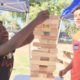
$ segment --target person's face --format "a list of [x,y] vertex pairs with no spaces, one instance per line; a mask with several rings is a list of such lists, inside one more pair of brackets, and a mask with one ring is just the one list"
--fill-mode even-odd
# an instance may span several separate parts
[[74,21],[76,25],[77,28],[80,28],[80,9],[76,10],[75,10],[73,14],[74,16]]

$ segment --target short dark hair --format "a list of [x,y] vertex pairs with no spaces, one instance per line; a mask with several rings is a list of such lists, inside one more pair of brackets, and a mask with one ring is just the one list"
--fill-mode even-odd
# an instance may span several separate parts
[[77,7],[73,9],[71,13],[73,14],[76,10],[80,9],[80,6],[77,6]]

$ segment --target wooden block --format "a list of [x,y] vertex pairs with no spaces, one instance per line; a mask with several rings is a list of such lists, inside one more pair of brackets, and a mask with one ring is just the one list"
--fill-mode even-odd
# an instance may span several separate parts
[[31,71],[31,77],[38,77],[39,76],[38,71]]
[[47,74],[39,73],[39,77],[41,77],[46,78],[47,76]]
[[54,57],[50,57],[49,55],[49,57],[39,56],[34,55],[33,57],[32,55],[32,59],[36,60],[40,60],[43,61],[41,60],[48,61],[55,61],[57,56],[55,55]]
[[[56,54],[53,54],[53,55],[52,54],[49,56],[46,54],[46,56],[45,55],[44,56],[42,55],[37,54],[37,55],[34,54],[34,55],[32,55],[32,59],[34,59],[34,60],[41,60],[41,61],[57,61],[57,55]],[[52,55],[52,56],[51,55]],[[53,56],[54,55],[54,56]]]
[[38,60],[45,61],[50,61],[50,58],[48,57],[39,57],[40,59]]
[[50,32],[48,31],[35,31],[34,33],[35,37],[38,36],[44,35],[51,36],[57,36],[58,34],[58,32],[51,30]]
[[[55,54],[55,49],[50,49],[50,53],[51,53]],[[57,55],[58,51],[56,47],[56,53]]]
[[42,70],[43,71],[38,71],[36,74],[36,71],[31,71],[31,77],[44,77],[49,78],[53,77],[53,72],[52,71],[50,72]]
[[[53,27],[57,25],[52,23],[48,25],[50,26],[48,27],[43,27],[42,29],[43,31],[47,31],[51,32],[52,30],[52,29],[57,32],[58,32],[58,27]],[[39,30],[39,29],[38,28],[38,30]]]
[[49,36],[41,35],[40,39],[41,37],[41,39],[50,40],[54,40],[54,42],[57,38],[57,36]]
[[39,69],[39,73],[47,74],[48,73],[47,68],[40,67]]
[[43,65],[39,65],[39,68],[47,68],[49,66]]
[[40,67],[39,65],[39,73],[43,73],[47,74],[51,73],[56,69],[56,65],[52,66],[49,66],[49,65],[45,67],[45,65],[41,65]]
[[38,26],[40,27],[36,27],[34,31],[41,31],[43,27],[44,26]]
[[51,30],[52,31],[58,32],[58,28],[57,27],[53,27],[53,26],[50,28]]
[[41,35],[44,33],[41,31],[35,31],[34,34],[34,36]]
[[55,71],[56,69],[56,65],[53,61],[54,65],[48,65],[48,71],[51,72]]
[[50,48],[48,49],[54,48],[55,50],[56,46],[57,45],[49,44],[44,44],[36,42],[35,43],[34,41],[33,46],[45,48]]
[[[48,52],[49,49],[46,49],[44,50],[41,48],[39,48],[35,50],[32,50],[32,54],[33,53],[37,54],[38,52],[41,53],[46,53],[46,54],[51,52]],[[56,50],[55,51],[56,53]]]
[[58,37],[58,33],[52,32],[50,32],[50,36],[54,36]]
[[56,65],[53,61],[54,65],[43,65],[31,64],[32,65],[31,68],[32,73],[33,71],[36,72],[34,71],[38,72],[41,70],[39,69],[44,69],[45,71],[45,68],[47,72],[52,72],[56,70]]
[[49,57],[32,57],[32,60],[36,60],[45,61],[50,61]]
[[[34,50],[32,51],[32,56],[38,57],[39,55],[40,57],[49,57],[49,58],[54,58],[55,56],[57,56],[56,52],[57,53],[57,51],[54,51],[54,53],[50,53],[50,52],[43,52],[44,51]],[[54,54],[55,53],[55,54]]]
[[[50,20],[46,21],[43,23],[43,28],[44,27],[46,27],[44,25],[48,25],[53,24],[52,28],[53,27],[58,27],[58,23],[55,23],[58,21],[54,20],[52,23],[52,20],[48,21]],[[56,24],[56,26],[53,25]],[[49,27],[51,27],[50,25]]]
[[38,48],[38,50],[40,50],[44,52],[48,52],[52,54],[53,52],[54,54],[56,50],[57,53],[57,48],[50,49],[46,48],[47,49],[43,48]]
[[46,57],[32,57],[31,61],[32,60],[36,60],[45,61],[53,61],[57,62],[58,61],[57,57],[52,58]]
[[41,36],[37,34],[34,38],[39,40],[40,41]]
[[53,53],[57,53],[57,48],[53,49],[47,49],[43,48],[39,48],[36,50],[43,52],[52,54]]
[[56,36],[56,39],[58,37],[58,33],[52,32],[50,32],[50,36]]
[[43,65],[48,65],[46,66],[50,65],[54,65],[52,66],[56,65],[53,63],[57,63],[55,62],[51,61],[53,62],[49,61],[43,61],[31,59],[31,64]]
[[42,31],[45,32],[50,32],[50,28],[43,28]]
[[53,33],[52,32],[50,33],[44,32],[46,33],[38,34],[38,32],[35,36],[36,39],[36,37],[40,39],[43,38],[43,39],[48,38],[52,40],[54,40],[54,38],[57,38],[57,34],[54,33],[53,35],[49,35]]
[[57,62],[58,60],[56,55],[54,58],[50,58],[49,62],[50,61]]
[[[41,74],[45,75],[46,78],[48,74],[52,74],[54,72],[50,71],[49,72],[46,68],[42,69],[44,68],[40,68],[39,70],[33,70],[31,69],[32,74],[31,75],[31,76],[38,77],[39,77],[40,73]],[[34,74],[33,75],[33,73],[34,73]]]
[[[57,17],[51,17],[48,19],[43,23],[39,25],[37,25],[39,26],[34,29],[36,30],[37,29],[44,28],[57,27],[58,27],[59,18]],[[56,24],[56,26],[52,26],[55,24]],[[53,24],[53,22],[54,22],[54,23]],[[51,24],[53,25],[50,25]]]
[[56,40],[51,40],[43,39],[39,39],[40,42],[46,44],[56,44]]
[[32,65],[31,66],[31,70],[35,70],[33,71],[39,70],[39,65],[34,64]]
[[59,52],[55,49],[51,50],[53,49],[45,49],[47,50],[42,49],[38,49],[36,50],[32,50],[32,57],[34,55],[38,56],[36,55],[42,56],[43,54],[43,57],[50,57],[48,56],[53,57],[57,56],[57,52]]
[[46,36],[49,36],[50,35],[50,31],[42,31],[42,34]]
[[35,56],[32,56],[31,60],[40,60],[40,58]]
[[[45,77],[47,77],[48,78],[49,77],[50,78],[51,76],[53,77],[53,74],[52,71],[51,72],[48,72],[47,70],[42,70],[40,69],[39,73],[45,75]],[[49,75],[52,74],[52,75]],[[49,76],[50,76],[50,77]]]

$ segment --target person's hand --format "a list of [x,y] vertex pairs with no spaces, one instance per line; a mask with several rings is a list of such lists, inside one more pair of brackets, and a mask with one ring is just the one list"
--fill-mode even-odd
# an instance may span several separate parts
[[47,10],[39,12],[37,17],[36,18],[38,24],[42,23],[43,22],[47,19],[49,18],[49,12],[50,11]]
[[66,69],[64,69],[59,72],[59,76],[62,77],[67,73]]

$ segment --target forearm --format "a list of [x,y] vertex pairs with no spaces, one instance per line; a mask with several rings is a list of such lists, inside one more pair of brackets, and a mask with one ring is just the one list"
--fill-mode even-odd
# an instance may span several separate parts
[[[30,34],[32,34],[34,29],[38,24],[36,20],[35,18],[35,20],[31,22],[31,23],[18,33],[11,39],[13,42],[14,47],[17,48],[21,47],[23,45],[29,43],[28,39],[30,36]],[[25,42],[26,40],[26,43]]]
[[29,36],[33,31],[35,27],[43,22],[48,18],[49,18],[49,14],[47,10],[45,11],[40,12],[36,18],[24,28],[19,32],[10,40],[8,41],[4,44],[0,46],[0,55],[3,55],[8,53],[16,49],[17,48],[21,47],[25,40],[28,39]]
[[72,68],[72,62],[64,69],[67,71],[71,70]]
[[12,51],[13,50],[15,50],[17,48],[21,47],[21,46],[28,37],[33,31],[36,25],[37,27],[38,24],[37,22],[36,19],[33,21],[27,26],[19,32],[10,40],[4,44],[0,46],[0,55],[3,55]]
[[20,47],[21,47],[28,44],[32,42],[34,38],[34,34],[32,32],[27,39],[22,43]]

